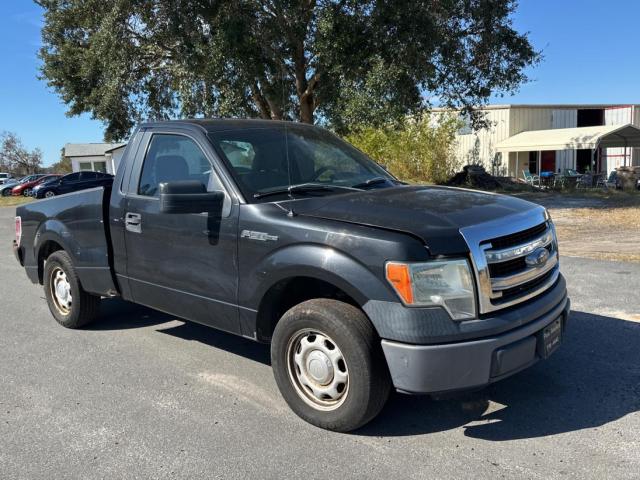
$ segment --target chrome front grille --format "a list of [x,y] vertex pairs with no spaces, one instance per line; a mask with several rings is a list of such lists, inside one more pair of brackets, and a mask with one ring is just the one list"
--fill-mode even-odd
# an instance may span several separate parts
[[553,225],[542,207],[537,207],[531,210],[489,223],[460,229],[470,248],[478,287],[479,313],[487,313],[514,305],[536,296],[554,284],[559,274],[559,266],[556,235]]

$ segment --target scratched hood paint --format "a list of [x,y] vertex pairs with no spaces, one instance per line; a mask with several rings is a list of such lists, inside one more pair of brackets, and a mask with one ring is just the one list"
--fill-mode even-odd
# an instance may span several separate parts
[[540,208],[535,204],[512,197],[447,187],[421,186],[400,186],[391,188],[386,188],[332,196],[317,197],[293,202],[295,212],[299,215],[347,222],[404,232],[419,237],[425,243],[432,255],[446,255],[464,253],[470,251],[460,232],[460,228],[492,221],[515,214]]

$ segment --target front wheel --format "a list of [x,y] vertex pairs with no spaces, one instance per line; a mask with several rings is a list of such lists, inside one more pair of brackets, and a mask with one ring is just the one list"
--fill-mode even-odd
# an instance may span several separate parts
[[80,283],[70,257],[65,251],[56,251],[47,258],[44,270],[44,286],[45,296],[50,310],[57,322],[67,328],[75,329],[83,327],[93,321],[97,316],[99,308],[100,297],[85,292]]
[[12,193],[11,188],[4,188],[6,189],[2,190],[2,196],[5,197],[11,196]]
[[31,189],[25,189],[23,192],[23,196],[26,197],[32,196],[31,195]]
[[47,191],[44,195],[45,198],[51,198],[55,196],[55,192],[51,191]]
[[307,422],[322,428],[342,432],[353,431],[371,420],[383,409],[391,388],[390,378],[377,335],[368,319],[361,310],[343,302],[327,299],[314,299],[302,303],[287,311],[277,325],[272,339],[271,358],[275,378],[281,393],[292,410]]

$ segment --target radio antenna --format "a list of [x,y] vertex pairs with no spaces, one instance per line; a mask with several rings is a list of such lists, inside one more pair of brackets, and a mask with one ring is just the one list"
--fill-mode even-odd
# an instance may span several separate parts
[[293,209],[293,201],[294,199],[291,188],[292,184],[291,171],[291,166],[289,153],[288,134],[288,121],[285,116],[287,110],[286,91],[284,75],[285,71],[284,62],[281,66],[282,103],[282,116],[284,123],[285,145],[285,157],[287,166],[288,186],[288,196],[290,200],[289,207],[288,216],[292,217],[296,215]]

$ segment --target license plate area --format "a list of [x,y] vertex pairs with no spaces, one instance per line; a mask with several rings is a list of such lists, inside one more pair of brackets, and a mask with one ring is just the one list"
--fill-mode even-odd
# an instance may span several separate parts
[[548,358],[559,347],[562,342],[562,315],[538,333],[538,353],[541,358]]

